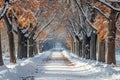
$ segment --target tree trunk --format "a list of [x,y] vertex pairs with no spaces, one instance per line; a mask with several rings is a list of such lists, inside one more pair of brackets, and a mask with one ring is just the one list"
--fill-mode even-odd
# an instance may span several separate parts
[[[12,31],[12,26],[9,21],[7,17],[7,15],[5,15],[4,18],[5,21],[7,26],[7,31],[9,40],[9,44],[10,58],[10,62],[12,63],[16,63],[15,50],[14,37],[14,35]],[[11,18],[11,17],[10,16],[10,18]]]
[[18,59],[27,58],[27,37],[26,39],[19,28],[18,29]]
[[76,40],[74,42],[74,52],[77,56],[77,51]]
[[72,42],[72,53],[74,53],[74,39]]
[[105,41],[103,40],[98,40],[98,61],[103,62],[105,62]]
[[72,53],[76,54],[75,51],[75,40],[73,43],[73,50],[74,52]]
[[77,55],[79,56],[80,51],[79,48],[79,38],[76,34],[75,39],[75,47],[76,45],[75,50]]
[[[14,36],[12,32],[9,32],[11,30],[8,30],[8,34],[9,41],[9,45],[10,57],[10,62],[12,63],[16,63],[15,50],[14,40]],[[12,31],[12,28],[11,29]]]
[[83,35],[82,48],[82,57],[85,58],[86,52],[86,39],[85,35]]
[[1,30],[0,32],[0,66],[4,64],[3,61],[2,54],[2,50],[1,39]]
[[115,27],[116,23],[115,19],[116,21],[116,14],[118,13],[113,10],[111,10],[110,18],[111,20],[109,23],[108,29],[108,33],[107,44],[107,56],[106,63],[109,64],[113,64],[111,63],[116,64],[115,51],[115,44],[116,30],[116,25]]
[[82,41],[79,41],[79,56],[82,57]]
[[72,42],[72,53],[74,53],[74,48],[75,50],[74,46],[75,48],[74,43],[74,39]]
[[30,38],[29,41],[29,57],[33,57],[33,47],[34,49],[33,42],[34,44],[33,38]]
[[22,40],[20,30],[18,28],[18,54],[17,55],[18,59],[22,59],[22,52],[23,54],[22,50],[23,52],[22,47],[22,42],[21,38]]
[[34,48],[33,46],[34,50],[34,55],[38,54],[37,42],[34,42]]
[[77,51],[76,52],[79,57],[79,51],[80,53],[79,48],[79,41],[77,39],[76,44],[76,49]]
[[86,35],[86,59],[90,59],[90,37],[87,37]]
[[95,33],[92,31],[90,43],[90,59],[92,60],[96,60],[96,43],[97,37],[96,33]]
[[[96,46],[97,36],[96,31],[93,30],[91,34],[90,47],[90,59],[92,60],[96,60]],[[96,18],[97,12],[95,9],[91,8],[90,11],[90,13],[92,13],[90,17],[90,20],[93,24],[95,19]],[[95,2],[92,0],[93,4]]]

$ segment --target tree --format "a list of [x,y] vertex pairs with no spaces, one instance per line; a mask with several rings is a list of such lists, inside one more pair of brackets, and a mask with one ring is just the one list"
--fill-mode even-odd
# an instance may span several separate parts
[[120,9],[116,7],[119,7],[116,5],[120,4],[116,1],[111,1],[110,3],[105,1],[106,0],[99,0],[100,4],[101,2],[103,6],[104,5],[110,9],[109,18],[106,14],[105,16],[101,10],[100,9],[101,14],[109,20],[108,27],[107,42],[107,54],[106,52],[107,56],[106,63],[109,64],[113,64],[111,63],[116,64],[115,53],[115,45],[116,31],[116,24],[118,17],[117,16],[119,15]]
[[[4,6],[1,12],[0,13],[0,27],[2,27],[3,26],[2,22],[3,23],[1,19],[3,18],[6,13],[9,3],[9,0],[4,0],[6,1],[1,1],[0,5]],[[0,32],[0,65],[1,65],[5,64],[3,63],[2,52],[1,39],[1,30]]]
[[[4,18],[5,22],[7,26],[8,31],[7,29],[7,31],[9,40],[9,44],[10,58],[10,62],[12,63],[16,63],[15,49],[14,40],[14,36],[12,30],[12,24],[10,24],[9,20],[6,14],[5,13]],[[12,16],[9,17],[12,18]]]
[[[116,1],[112,1],[98,0],[100,1],[93,0],[88,3],[85,3],[88,1],[79,0],[81,1],[75,0],[75,4],[76,3],[78,7],[85,19],[85,20],[93,30],[94,27],[98,32],[98,34],[101,34],[97,36],[102,37],[102,41],[103,40],[107,39],[107,49],[106,47],[107,51],[107,59],[106,63],[109,64],[114,63],[115,65],[115,38],[116,30],[115,26],[116,28],[115,24],[118,17],[114,17],[118,15],[120,10],[119,9],[118,2]],[[93,21],[91,24],[91,20],[90,22],[89,17],[87,17],[85,13],[86,11],[85,6],[89,6],[90,9],[88,11],[92,9],[96,10],[97,12],[98,10],[99,15],[103,16],[101,18],[100,16],[97,22],[99,23],[99,20],[104,21],[105,25],[103,24],[102,24],[97,25],[97,27],[93,25]],[[101,54],[101,53],[103,49],[100,49],[100,56]],[[94,19],[95,21],[97,17],[95,15]],[[106,34],[104,33],[106,32],[109,34]],[[104,37],[103,34],[104,34],[106,35]],[[100,48],[102,47],[100,44]],[[104,56],[102,57],[105,57],[105,55],[103,54]],[[103,29],[102,27],[104,25]],[[112,26],[112,27],[109,26],[113,25]],[[108,31],[105,30],[108,29]],[[100,43],[101,45],[101,40]],[[112,41],[111,43],[109,42]],[[104,44],[103,41],[102,43]],[[105,53],[105,48],[104,51]],[[101,26],[99,25],[103,25]],[[113,51],[112,49],[113,47]],[[87,4],[89,5],[86,5]],[[106,25],[107,24],[109,25]],[[105,38],[106,37],[108,38]]]
[[[1,40],[1,30],[0,32],[0,66],[4,64],[3,61],[2,55],[2,51]],[[1,20],[0,23],[1,24]],[[1,28],[1,25],[0,26]]]

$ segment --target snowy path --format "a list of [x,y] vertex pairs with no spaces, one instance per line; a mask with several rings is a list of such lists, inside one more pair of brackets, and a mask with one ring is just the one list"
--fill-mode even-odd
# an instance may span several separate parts
[[[117,71],[110,66],[111,65],[105,65],[107,64],[100,63],[93,61],[86,60],[82,59],[77,58],[79,57],[72,56],[70,57],[69,53],[65,51],[66,52],[62,51],[64,52],[52,52],[51,56],[49,56],[42,66],[42,67],[39,71],[38,73],[34,74],[34,80],[120,80],[120,76],[119,78],[120,73],[120,69],[116,69],[119,71]],[[117,75],[114,75],[115,74]]]
[[74,73],[76,72],[72,71],[72,70],[74,67],[75,66],[71,64],[73,63],[71,63],[66,59],[64,58],[61,52],[53,52],[51,56],[50,56],[48,61],[46,61],[46,62],[43,66],[44,68],[41,72],[36,74],[35,79],[36,80],[79,80],[80,76]]
[[32,58],[27,59],[21,62],[22,63],[15,64],[11,64],[1,67],[0,68],[0,80],[120,80],[120,67],[118,66],[113,67],[113,65],[109,65],[95,61],[83,59],[84,58],[80,58],[72,54],[67,51],[46,51],[48,52],[41,53],[38,55]]

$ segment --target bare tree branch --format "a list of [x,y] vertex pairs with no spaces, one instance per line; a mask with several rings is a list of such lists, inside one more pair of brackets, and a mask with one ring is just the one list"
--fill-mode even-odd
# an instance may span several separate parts
[[91,6],[95,9],[102,15],[107,19],[110,20],[109,16],[105,15],[106,14],[97,7],[95,6]]
[[92,25],[92,24],[89,20],[85,14],[83,9],[82,8],[80,4],[79,6],[79,2],[78,4],[77,0],[74,0],[82,14],[89,25],[90,28],[96,31],[96,29],[94,25]]
[[45,25],[41,28],[43,29],[40,29],[39,33],[38,31],[38,34],[34,40],[36,40],[42,31],[50,25],[54,19],[56,15],[56,13],[51,20]]
[[77,35],[77,31],[74,24],[73,23],[71,19],[69,21],[74,31],[75,35]]
[[70,28],[67,27],[69,26],[65,26],[66,31],[67,29],[67,33],[69,33],[69,34],[72,39],[73,41],[74,39],[74,35],[73,35],[71,30],[70,32]]
[[120,12],[120,8],[116,8],[110,4],[108,3],[104,0],[97,0],[102,3],[111,9],[116,11],[119,12]]
[[4,7],[1,13],[0,14],[0,18],[1,20],[6,13],[9,5],[9,2],[7,0],[4,5]]
[[29,34],[28,39],[30,38],[36,29],[40,26],[40,22],[36,24],[35,27],[33,27]]

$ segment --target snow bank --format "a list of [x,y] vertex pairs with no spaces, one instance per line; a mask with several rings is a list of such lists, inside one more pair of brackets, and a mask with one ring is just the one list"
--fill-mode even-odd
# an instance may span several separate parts
[[90,77],[91,77],[90,80],[93,79],[91,80],[95,79],[96,80],[96,79],[101,80],[120,80],[120,67],[118,66],[119,67],[115,67],[117,66],[112,64],[110,65],[100,62],[93,60],[91,60],[87,59],[87,60],[83,58],[80,58],[74,54],[69,52],[70,51],[63,51],[64,56],[68,58],[69,60],[75,64],[77,65],[75,65],[76,69],[75,67],[74,71],[84,71],[80,73],[83,73],[81,74],[87,77],[85,78]]
[[22,78],[25,78],[32,75],[38,71],[38,67],[40,67],[44,61],[44,60],[52,53],[48,51],[48,52],[41,53],[33,58],[26,59],[26,60],[18,64],[15,64],[14,67],[11,67],[11,65],[6,66],[8,67],[4,66],[0,67],[0,80],[22,80]]

